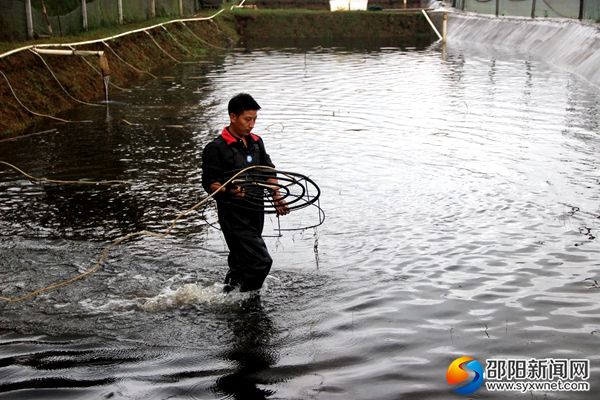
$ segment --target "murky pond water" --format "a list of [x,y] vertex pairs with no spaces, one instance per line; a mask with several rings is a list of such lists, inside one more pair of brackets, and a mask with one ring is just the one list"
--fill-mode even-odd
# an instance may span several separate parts
[[[169,239],[142,238],[115,248],[102,270],[84,280],[19,304],[0,303],[0,399],[86,398],[179,399],[203,398],[446,399],[455,396],[444,380],[449,362],[463,354],[475,357],[582,358],[591,359],[591,393],[475,393],[479,398],[596,398],[600,392],[600,246],[597,239],[600,220],[598,157],[600,150],[600,92],[574,77],[518,55],[469,51],[457,47],[417,49],[386,47],[374,49],[313,47],[307,50],[272,48],[236,51],[202,64],[185,64],[164,73],[174,77],[145,83],[127,93],[113,93],[109,116],[103,108],[80,108],[66,117],[95,123],[48,126],[53,132],[0,143],[0,159],[17,165],[34,175],[64,179],[130,179],[131,186],[76,187],[32,184],[9,169],[0,169],[0,296],[14,296],[87,270],[110,239],[143,229],[163,230],[176,214],[204,197],[200,184],[202,147],[227,123],[226,102],[237,91],[251,92],[263,107],[255,131],[262,135],[277,167],[306,174],[320,184],[327,221],[316,230],[294,231],[266,241],[276,262],[260,299],[221,295],[219,284],[226,270],[226,248],[219,232],[205,223],[216,221],[213,207],[183,220]],[[280,221],[290,229],[316,221],[317,213],[307,209]],[[277,222],[270,218],[266,227],[271,233]]]

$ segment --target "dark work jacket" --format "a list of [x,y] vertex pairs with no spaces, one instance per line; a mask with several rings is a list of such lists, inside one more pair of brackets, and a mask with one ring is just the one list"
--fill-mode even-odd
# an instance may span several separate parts
[[[228,257],[229,271],[226,278],[226,283],[232,285],[240,285],[240,291],[255,290],[260,289],[273,264],[262,236],[264,217],[263,197],[265,189],[254,185],[246,185],[246,197],[241,199],[227,193],[219,193],[214,197],[217,202],[219,223],[223,234],[230,251]],[[210,185],[215,182],[224,183],[240,170],[253,165],[261,165],[274,167],[269,156],[266,152],[261,137],[252,134],[247,137],[248,148],[244,147],[242,141],[235,138],[224,128],[221,135],[206,145],[203,151],[203,168],[202,183],[206,191],[210,194]],[[249,182],[253,182],[252,175],[254,170],[250,170],[247,176],[239,176]],[[268,175],[275,176],[274,172]]]
[[[233,137],[225,127],[221,134],[204,147],[202,158],[203,162],[202,169],[202,184],[205,190],[210,193],[210,185],[215,182],[223,183],[240,170],[249,166],[256,165],[275,167],[265,149],[264,143],[260,137],[254,134],[247,135],[247,140],[248,148],[245,148],[242,141]],[[224,193],[214,197],[220,207],[225,202],[236,202],[228,194]],[[249,155],[251,159],[249,162]],[[248,173],[251,175],[252,171]],[[262,171],[259,173],[266,173]]]

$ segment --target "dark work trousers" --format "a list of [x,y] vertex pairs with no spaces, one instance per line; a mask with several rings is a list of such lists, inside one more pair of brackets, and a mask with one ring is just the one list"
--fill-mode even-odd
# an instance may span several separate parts
[[240,291],[247,291],[260,289],[269,272],[272,265],[272,259],[268,252],[266,245],[261,235],[264,224],[264,212],[260,210],[249,210],[225,203],[219,203],[218,208],[218,217],[221,228],[230,252],[228,258],[229,272],[227,276],[230,284],[240,284]]

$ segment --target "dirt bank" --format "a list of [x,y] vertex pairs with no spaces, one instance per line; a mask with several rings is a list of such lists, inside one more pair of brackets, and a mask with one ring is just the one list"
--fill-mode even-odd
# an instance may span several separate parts
[[[201,57],[211,51],[221,51],[236,43],[241,36],[248,41],[270,38],[322,39],[359,37],[364,38],[398,38],[398,44],[413,43],[417,40],[431,41],[431,32],[424,18],[418,14],[406,14],[375,12],[331,13],[326,11],[290,10],[241,10],[234,13],[224,13],[211,21],[188,22],[187,26],[177,23],[167,25],[168,32],[160,28],[150,30],[153,40],[143,31],[108,41],[108,46],[101,43],[79,46],[80,50],[103,50],[108,57],[111,73],[111,92],[121,90],[140,80],[153,78],[152,71],[180,61]],[[34,131],[38,122],[47,119],[28,112],[23,106],[37,113],[58,116],[63,112],[79,104],[75,99],[95,103],[104,97],[103,81],[100,72],[98,57],[60,56],[43,55],[43,60],[31,51],[25,50],[0,59],[0,70],[5,74],[22,104],[17,101],[4,77],[0,74],[0,139],[15,136],[25,132]],[[58,81],[52,76],[49,69],[55,74]]]
[[258,40],[267,38],[288,39],[308,39],[363,38],[367,39],[388,38],[397,39],[398,45],[406,45],[418,42],[432,42],[433,32],[421,13],[408,13],[359,11],[351,12],[335,12],[308,10],[243,10],[235,14],[237,32],[241,39],[254,42]]
[[[233,24],[233,20],[229,15],[210,21],[186,22],[187,27],[178,23],[167,25],[168,32],[160,28],[149,31],[156,43],[144,32],[136,33],[105,42],[109,47],[101,43],[79,46],[77,50],[103,50],[108,58],[110,69],[111,92],[121,90],[140,80],[153,78],[152,71],[173,63],[203,56],[209,51],[228,48],[237,39]],[[37,113],[55,116],[79,104],[75,99],[88,102],[97,102],[104,98],[104,86],[100,70],[98,57],[60,56],[43,55],[43,60],[31,51],[25,50],[0,59],[0,70],[5,74],[18,98],[28,109]],[[17,101],[4,77],[0,74],[0,100],[2,104],[0,111],[0,139],[15,136],[27,130],[34,130],[37,122],[47,119],[31,114]],[[54,73],[58,81],[52,76],[50,70]]]

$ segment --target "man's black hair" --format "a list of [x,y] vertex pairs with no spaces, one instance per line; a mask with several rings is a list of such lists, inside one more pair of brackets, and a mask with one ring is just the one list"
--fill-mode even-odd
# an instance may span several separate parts
[[244,111],[251,110],[255,110],[257,111],[261,109],[259,105],[250,94],[244,93],[239,93],[232,98],[229,102],[228,107],[228,112],[229,114],[233,113],[237,116],[241,115]]

